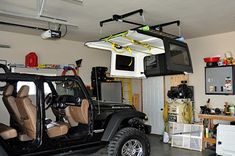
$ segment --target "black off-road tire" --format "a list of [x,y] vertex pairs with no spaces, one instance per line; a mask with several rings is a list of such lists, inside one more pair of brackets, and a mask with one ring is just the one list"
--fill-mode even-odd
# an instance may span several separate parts
[[127,127],[129,128],[124,128],[118,131],[117,133],[110,142],[108,146],[108,156],[122,156],[121,152],[122,150],[123,145],[130,140],[134,139],[139,141],[142,144],[143,154],[142,156],[149,156],[150,154],[150,144],[148,139],[146,135],[146,134],[139,130],[135,128]]

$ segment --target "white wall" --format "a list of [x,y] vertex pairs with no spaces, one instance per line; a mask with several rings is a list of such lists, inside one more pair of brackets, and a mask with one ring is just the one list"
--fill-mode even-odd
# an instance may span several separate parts
[[[38,64],[75,64],[75,61],[79,59],[83,59],[82,66],[79,73],[83,80],[85,84],[90,85],[91,77],[91,71],[93,66],[106,66],[110,69],[111,56],[110,52],[106,51],[91,49],[86,47],[80,42],[70,41],[61,39],[59,40],[43,40],[38,36],[27,35],[15,33],[0,31],[0,44],[7,44],[11,46],[11,49],[0,48],[0,59],[6,60],[10,63],[24,64],[25,60],[25,55],[30,52],[33,51],[37,53],[39,61]],[[8,113],[5,108],[5,107],[1,101],[0,103],[0,121],[8,125],[9,117]]]
[[195,99],[196,113],[198,113],[201,105],[205,105],[208,98],[210,98],[212,104],[214,108],[223,108],[224,102],[227,102],[235,104],[235,96],[213,95],[207,95],[206,96],[205,91],[204,68],[206,64],[204,63],[203,58],[205,57],[217,55],[221,55],[221,57],[224,57],[224,53],[227,51],[231,51],[233,52],[233,56],[235,59],[235,31],[233,32],[232,32],[203,37],[191,39],[187,40],[188,45],[190,50],[194,73],[190,76],[189,81],[190,85],[193,85],[195,89],[194,88],[195,94]]

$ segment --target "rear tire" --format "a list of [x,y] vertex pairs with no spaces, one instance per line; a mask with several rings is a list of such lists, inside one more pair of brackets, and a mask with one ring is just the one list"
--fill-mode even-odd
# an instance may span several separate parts
[[150,154],[150,144],[148,139],[145,134],[141,131],[135,128],[130,128],[124,128],[117,132],[117,133],[114,137],[110,142],[108,146],[108,156],[149,156]]

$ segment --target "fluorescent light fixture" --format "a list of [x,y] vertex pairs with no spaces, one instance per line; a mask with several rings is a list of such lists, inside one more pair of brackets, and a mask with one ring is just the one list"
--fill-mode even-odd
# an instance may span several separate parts
[[83,0],[62,0],[62,1],[70,3],[77,5],[83,5]]
[[0,44],[0,48],[10,48],[10,45]]

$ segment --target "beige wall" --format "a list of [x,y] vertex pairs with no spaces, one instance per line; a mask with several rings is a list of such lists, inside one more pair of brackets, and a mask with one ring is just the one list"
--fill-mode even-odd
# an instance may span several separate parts
[[203,37],[187,40],[190,50],[193,66],[194,72],[191,76],[190,74],[189,83],[194,86],[195,96],[196,113],[198,113],[200,109],[199,109],[201,105],[205,105],[206,102],[209,97],[214,108],[223,108],[224,102],[234,103],[235,105],[235,96],[213,95],[205,95],[205,89],[204,70],[205,64],[203,60],[204,56],[205,57],[217,55],[221,55],[221,57],[224,57],[224,53],[227,51],[232,51],[233,53],[233,57],[235,57],[235,31],[233,32],[232,32]]
[[[11,63],[24,64],[26,54],[31,51],[35,51],[38,56],[40,64],[75,64],[75,61],[82,58],[83,59],[82,66],[79,73],[83,80],[85,84],[90,85],[91,70],[93,66],[107,66],[110,70],[110,62],[111,57],[110,52],[92,49],[85,47],[82,42],[77,42],[60,39],[61,40],[43,40],[38,36],[27,35],[15,33],[0,31],[0,44],[7,44],[11,46],[11,49],[0,48],[0,59],[4,59]],[[8,124],[9,116],[3,104],[0,101],[0,109],[5,111],[1,111],[0,118],[0,122]]]
[[15,33],[0,31],[0,44],[7,44],[11,46],[11,49],[0,48],[0,59],[6,59],[10,63],[19,63],[24,64],[26,54],[31,51],[35,51],[37,53],[40,64],[75,64],[75,61],[81,58],[83,59],[82,66],[80,69],[80,75],[86,84],[90,84],[90,76],[91,70],[93,66],[107,66],[110,70],[110,61],[111,57],[110,52],[106,51],[98,50],[85,47],[81,42],[70,41],[61,39],[59,40],[43,40],[38,36],[27,35]]
[[[54,41],[48,40],[43,40],[38,36],[33,36],[14,33],[0,31],[0,44],[8,44],[12,47],[10,49],[6,49],[0,48],[0,59],[5,59],[12,63],[24,63],[24,57],[29,51],[33,51],[37,52],[39,59],[39,63],[47,63],[64,64],[75,63],[75,60],[82,58],[83,60],[82,67],[80,71],[80,74],[86,84],[90,84],[90,74],[92,66],[108,66],[110,69],[110,52],[103,51],[86,48],[83,43],[71,41],[63,40],[58,40]],[[220,34],[187,40],[190,49],[194,71],[189,80],[190,85],[194,85],[195,97],[196,113],[200,112],[199,106],[205,104],[207,99],[210,98],[214,108],[215,107],[223,108],[224,103],[225,101],[230,102],[235,104],[235,96],[211,95],[205,95],[204,83],[204,70],[205,64],[203,60],[204,57],[212,56],[220,54],[222,57],[226,51],[232,51],[235,58],[235,32],[230,32],[228,33]],[[168,84],[169,81],[169,77],[165,79]],[[0,117],[1,118],[7,114],[3,113]],[[1,104],[0,109],[5,109]],[[165,89],[168,90],[169,86]]]

